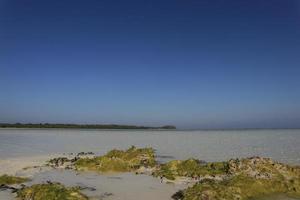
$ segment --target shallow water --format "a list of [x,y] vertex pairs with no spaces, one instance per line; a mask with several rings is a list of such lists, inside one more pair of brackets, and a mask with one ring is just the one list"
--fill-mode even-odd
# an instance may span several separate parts
[[0,129],[0,159],[29,156],[46,155],[57,153],[64,153],[86,151],[91,151],[102,154],[114,148],[126,149],[131,145],[135,145],[139,147],[150,146],[155,148],[161,160],[167,160],[173,157],[177,159],[185,159],[192,157],[208,161],[215,161],[226,160],[231,158],[252,156],[257,155],[266,157],[270,157],[276,160],[293,164],[300,164],[300,129],[290,130],[239,130],[217,131],[180,131],[138,130],[86,130],[52,129],[48,130],[42,129]]
[[78,174],[73,171],[65,171],[55,170],[39,174],[34,177],[33,183],[37,183],[49,180],[61,182],[67,186],[84,186],[91,187],[97,190],[94,191],[83,190],[83,194],[84,193],[91,197],[96,197],[94,198],[100,199],[105,197],[105,199],[122,200],[126,200],[139,199],[139,197],[143,197],[144,200],[157,199],[170,199],[171,195],[178,191],[181,187],[171,184],[166,184],[160,183],[159,179],[150,176],[144,175],[136,175],[132,173],[128,173],[105,175],[101,175],[94,173],[82,173]]
[[[177,191],[183,187],[179,185],[169,184],[160,183],[159,179],[150,176],[144,175],[136,175],[133,173],[128,173],[105,175],[101,175],[94,173],[78,173],[74,171],[70,170],[52,170],[36,174],[31,182],[25,184],[30,185],[40,183],[46,183],[46,181],[59,182],[69,187],[77,186],[86,187],[88,188],[81,191],[88,196],[92,199],[91,200],[95,199],[116,200],[131,200],[140,199],[142,196],[144,200],[161,199],[166,200],[170,200],[172,195]],[[0,192],[0,200],[14,200],[14,195],[7,192]],[[89,188],[95,189],[93,192]]]
[[[250,130],[218,131],[174,131],[114,130],[86,130],[52,129],[48,130],[42,129],[0,129],[0,160],[8,160],[28,157],[35,158],[35,156],[49,156],[54,154],[73,153],[84,151],[92,151],[98,154],[102,154],[114,148],[126,149],[131,145],[135,145],[139,147],[151,146],[157,150],[158,158],[161,161],[166,161],[172,159],[185,159],[192,157],[208,161],[220,161],[238,157],[259,156],[270,157],[276,160],[293,164],[300,164],[300,130]],[[150,176],[138,175],[127,173],[116,175],[97,175],[93,173],[84,173],[78,174],[72,171],[52,170],[35,174],[33,182],[29,184],[44,182],[48,180],[60,182],[70,186],[82,185],[95,188],[95,191],[84,191],[85,193],[98,199],[119,200],[133,200],[143,198],[143,200],[157,199],[166,200],[170,199],[170,196],[185,185],[161,184],[159,180]],[[14,196],[6,192],[0,192],[0,200],[12,200]],[[282,196],[259,199],[261,200],[293,200],[293,199]]]

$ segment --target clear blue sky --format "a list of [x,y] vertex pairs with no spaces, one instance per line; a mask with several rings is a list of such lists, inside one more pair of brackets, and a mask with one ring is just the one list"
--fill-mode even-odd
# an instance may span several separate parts
[[30,0],[26,1],[12,0],[0,0],[0,122],[105,123],[148,125],[158,125],[173,124],[180,128],[219,128],[300,127],[300,0],[155,0],[151,1],[131,0],[79,0]]

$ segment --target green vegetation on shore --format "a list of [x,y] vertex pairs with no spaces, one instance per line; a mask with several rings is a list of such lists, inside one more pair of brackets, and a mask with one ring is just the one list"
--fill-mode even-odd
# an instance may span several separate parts
[[110,151],[105,155],[92,158],[79,158],[75,163],[75,168],[78,170],[89,170],[101,172],[127,172],[134,171],[142,167],[153,167],[156,165],[154,149],[152,148],[137,148],[133,146],[125,151],[115,149]]
[[19,184],[25,182],[30,180],[27,178],[17,177],[15,176],[3,175],[1,176],[0,177],[0,185],[6,185]]
[[20,189],[17,193],[17,199],[22,200],[74,200],[88,200],[88,198],[79,191],[80,189],[76,187],[70,188],[66,188],[66,187],[59,183],[49,183],[47,184],[38,184],[27,187]]
[[6,123],[0,123],[0,128],[61,128],[80,129],[176,129],[176,127],[170,125],[158,127],[136,126],[132,125],[125,125],[107,124],[55,124],[45,123],[35,124],[29,123],[25,124],[19,123],[12,124]]

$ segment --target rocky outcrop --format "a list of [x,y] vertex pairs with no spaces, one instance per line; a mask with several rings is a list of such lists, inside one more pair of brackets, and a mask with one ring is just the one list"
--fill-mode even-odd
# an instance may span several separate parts
[[20,177],[6,175],[2,175],[1,177],[0,175],[0,185],[10,185],[23,183],[29,181],[29,179],[28,178]]
[[192,200],[248,200],[267,195],[271,195],[280,193],[295,197],[300,197],[300,168],[296,166],[292,166],[277,162],[269,158],[253,157],[241,159],[234,159],[224,162],[205,162],[197,159],[179,160],[173,160],[163,164],[158,164],[155,159],[154,149],[150,148],[137,148],[133,146],[125,151],[115,149],[102,156],[95,156],[89,153],[81,153],[72,158],[64,157],[56,158],[49,161],[49,165],[56,168],[61,168],[88,171],[94,171],[103,173],[108,172],[134,172],[138,174],[142,173],[152,175],[160,178],[161,182],[187,183],[190,187],[173,195],[173,199]]
[[84,171],[94,171],[103,173],[108,172],[131,172],[142,173],[146,172],[151,174],[148,169],[155,167],[156,163],[154,149],[150,148],[137,148],[133,146],[125,151],[115,149],[110,151],[106,154],[102,156],[96,156],[91,152],[84,153],[84,152],[79,153],[74,157],[62,157],[54,158],[48,161],[47,165],[54,168],[69,169]]
[[88,200],[88,197],[87,197],[80,192],[80,188],[76,187],[68,188],[59,183],[55,183],[50,182],[43,184],[37,184],[27,187],[25,187],[17,191],[17,199],[22,200],[51,200],[57,199],[76,200]]
[[274,161],[268,158],[252,157],[251,158],[241,159],[234,159],[227,161],[228,169],[227,171],[221,180],[211,179],[203,179],[201,180],[193,186],[174,195],[174,199],[191,200],[213,200],[217,199],[228,200],[247,200],[263,196],[281,193],[294,197],[300,197],[300,172],[299,167],[294,167],[277,162]]
[[195,159],[189,159],[187,160],[173,160],[167,163],[159,165],[157,169],[157,170],[154,171],[153,175],[158,177],[162,177],[170,180],[174,180],[180,177],[186,177],[191,178],[195,180],[200,180],[204,178],[210,179],[209,178],[215,179],[219,178],[228,173],[228,163],[226,162],[215,162],[207,163],[204,161],[199,160]]
[[156,164],[155,158],[154,149],[150,148],[137,148],[133,146],[125,151],[115,149],[102,156],[91,158],[81,158],[75,161],[74,164],[76,170],[84,170],[82,171],[88,170],[102,172],[130,172],[137,171],[142,168],[150,168],[155,166]]
[[77,163],[75,162],[81,159],[91,159],[95,158],[95,156],[93,152],[81,152],[74,156],[72,157],[73,154],[67,157],[60,157],[54,158],[49,160],[46,165],[51,167],[53,168],[70,169],[75,169],[75,168],[74,164]]
[[20,183],[23,183],[29,181],[29,179],[27,178],[13,176],[3,175],[1,176],[0,177],[0,191],[8,190],[9,191],[13,193],[15,193],[20,189],[26,186]]

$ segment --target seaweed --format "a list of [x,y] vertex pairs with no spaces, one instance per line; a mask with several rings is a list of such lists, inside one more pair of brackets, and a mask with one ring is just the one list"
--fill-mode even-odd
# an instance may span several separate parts
[[76,187],[68,188],[59,183],[48,183],[46,184],[36,184],[29,187],[27,187],[20,189],[17,193],[17,199],[24,200],[54,200],[88,200],[88,197],[84,195],[80,192],[80,188]]
[[137,148],[133,146],[128,149],[124,151],[115,149],[110,151],[105,155],[92,158],[80,158],[75,161],[74,165],[77,170],[89,170],[101,172],[128,172],[135,171],[141,167],[154,167],[156,164],[154,150],[153,148]]

